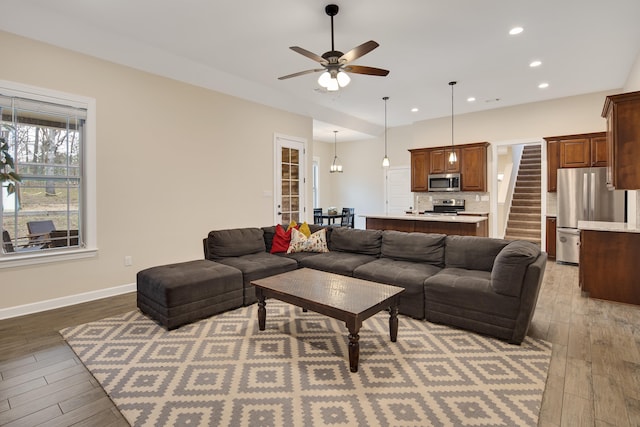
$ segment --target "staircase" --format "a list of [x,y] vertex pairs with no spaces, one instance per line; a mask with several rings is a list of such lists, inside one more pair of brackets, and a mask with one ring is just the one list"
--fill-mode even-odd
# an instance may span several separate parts
[[511,207],[508,218],[507,227],[505,233],[505,239],[510,240],[525,240],[541,245],[541,147],[528,145],[524,147],[513,194]]

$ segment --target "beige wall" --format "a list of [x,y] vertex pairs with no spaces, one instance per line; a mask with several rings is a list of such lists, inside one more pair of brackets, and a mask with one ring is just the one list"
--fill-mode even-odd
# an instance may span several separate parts
[[[304,138],[312,148],[312,119],[250,102],[61,49],[0,31],[0,52],[12,53],[0,68],[0,79],[95,98],[97,105],[97,164],[98,254],[95,258],[29,267],[0,269],[1,309],[134,283],[136,271],[150,266],[202,258],[202,239],[211,229],[242,226],[259,226],[273,224],[273,199],[265,194],[273,191],[273,142],[275,133]],[[133,267],[124,267],[124,255],[133,256]],[[309,183],[308,207],[312,202]],[[310,154],[307,158],[309,168],[313,159]]]

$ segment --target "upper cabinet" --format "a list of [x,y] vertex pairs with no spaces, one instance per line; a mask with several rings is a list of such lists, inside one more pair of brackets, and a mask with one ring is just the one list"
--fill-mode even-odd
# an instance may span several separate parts
[[637,91],[606,97],[602,114],[607,120],[607,128],[606,137],[608,164],[607,169],[607,183],[609,187],[622,190],[635,190],[640,189],[640,169],[637,164],[640,157],[640,91]]
[[561,136],[547,137],[545,139],[547,143],[547,158],[548,192],[556,192],[557,168],[603,167],[608,165],[607,157],[606,132],[593,133]]
[[448,160],[451,152],[451,147],[440,147],[429,150],[430,163],[429,172],[431,174],[458,173],[460,172],[460,148],[453,148],[457,158],[459,160],[450,164]]
[[423,192],[428,191],[428,174],[461,173],[461,191],[487,192],[487,152],[488,142],[471,144],[457,145],[454,148],[458,161],[452,164],[448,162],[451,146],[415,149],[409,150],[411,154],[411,192]]
[[424,192],[428,191],[428,181],[427,181],[429,166],[429,149],[419,149],[415,150],[409,150],[411,153],[411,192]]
[[471,144],[461,146],[460,166],[461,180],[461,191],[487,192],[487,152],[488,142],[481,142],[483,143]]

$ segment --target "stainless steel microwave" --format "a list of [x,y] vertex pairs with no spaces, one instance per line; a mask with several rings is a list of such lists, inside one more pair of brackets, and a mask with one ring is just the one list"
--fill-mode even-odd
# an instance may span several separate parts
[[451,173],[449,174],[430,174],[428,177],[428,191],[435,192],[451,192],[460,191],[460,173]]

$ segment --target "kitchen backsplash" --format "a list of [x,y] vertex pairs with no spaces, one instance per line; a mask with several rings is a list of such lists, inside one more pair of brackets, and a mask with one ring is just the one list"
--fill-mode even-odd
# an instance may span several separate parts
[[490,209],[489,193],[484,193],[462,192],[458,193],[444,192],[430,192],[428,193],[413,193],[414,201],[413,210],[418,211],[433,210],[433,200],[450,199],[465,199],[465,212],[471,212],[488,213]]

